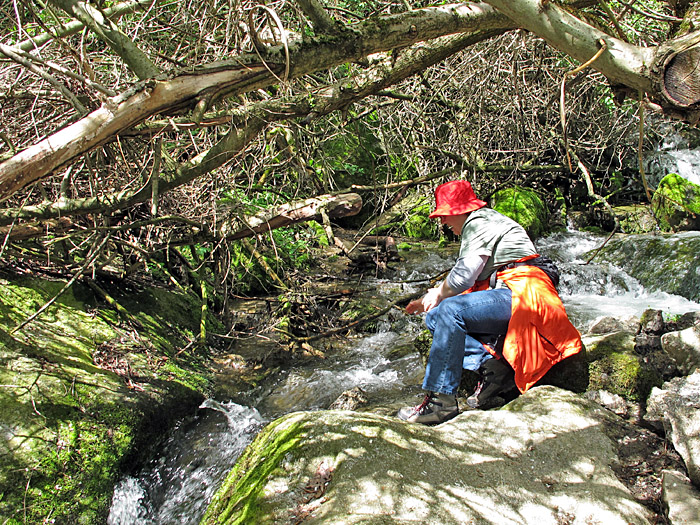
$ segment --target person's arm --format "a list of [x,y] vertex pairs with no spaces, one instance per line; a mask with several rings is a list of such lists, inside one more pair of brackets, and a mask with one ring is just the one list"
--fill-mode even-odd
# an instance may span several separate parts
[[439,304],[443,299],[457,295],[471,288],[484,267],[489,256],[484,255],[472,254],[459,259],[458,260],[448,276],[439,286],[429,289],[422,298],[412,301],[406,306],[406,312],[410,314],[427,312]]

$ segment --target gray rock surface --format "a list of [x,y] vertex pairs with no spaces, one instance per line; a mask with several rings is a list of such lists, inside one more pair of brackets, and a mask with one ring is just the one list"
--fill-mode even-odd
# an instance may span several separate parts
[[688,478],[681,472],[674,470],[664,470],[662,474],[663,497],[664,503],[668,510],[668,519],[671,525],[695,525],[700,524],[700,492],[693,486]]
[[253,443],[214,499],[202,523],[232,522],[243,517],[250,523],[288,523],[290,516],[309,524],[399,523],[446,524],[481,523],[566,524],[649,524],[650,511],[637,502],[609,466],[617,463],[615,429],[622,420],[591,401],[552,386],[535,387],[499,411],[465,411],[456,418],[435,428],[417,425],[374,414],[343,411],[302,412],[290,414],[271,424]]
[[648,401],[646,418],[651,421],[662,421],[667,433],[675,448],[682,457],[688,471],[688,475],[696,486],[700,486],[700,372],[696,372],[687,377],[676,378],[664,384],[662,388],[654,388]]
[[684,330],[664,334],[661,338],[661,344],[664,351],[676,361],[676,365],[681,373],[685,375],[692,373],[696,368],[700,367],[700,321],[693,326]]

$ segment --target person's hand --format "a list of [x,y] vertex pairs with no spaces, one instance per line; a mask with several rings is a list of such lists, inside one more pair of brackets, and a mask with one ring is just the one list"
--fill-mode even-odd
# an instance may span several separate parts
[[442,299],[440,287],[428,289],[428,291],[421,300],[423,308],[423,311],[427,312],[439,304]]
[[406,307],[405,311],[409,314],[418,314],[424,312],[424,307],[422,303],[422,298],[420,299],[416,299],[411,301]]

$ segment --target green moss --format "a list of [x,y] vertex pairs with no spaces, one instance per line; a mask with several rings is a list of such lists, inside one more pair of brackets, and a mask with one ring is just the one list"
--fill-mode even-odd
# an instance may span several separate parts
[[[255,439],[238,460],[212,501],[201,523],[206,524],[220,524],[259,523],[256,513],[264,496],[263,491],[269,476],[278,468],[288,451],[294,449],[304,436],[303,425],[295,420],[296,414],[290,414],[268,425]],[[262,457],[266,461],[259,461]]]
[[186,336],[198,321],[191,308],[198,303],[190,298],[164,290],[115,290],[113,295],[143,325],[137,337],[124,337],[129,332],[117,327],[120,320],[111,309],[100,309],[91,291],[76,284],[64,292],[52,306],[21,330],[13,331],[63,288],[65,283],[4,274],[0,280],[0,391],[0,426],[3,438],[0,445],[0,521],[16,519],[23,523],[104,523],[109,506],[113,486],[124,466],[147,457],[169,426],[200,403],[209,385],[208,374],[201,355],[182,352],[189,340]]
[[660,182],[652,199],[652,209],[661,229],[666,231],[694,230],[700,228],[700,187],[678,175],[672,173],[663,178]]
[[637,234],[653,232],[657,229],[656,221],[652,212],[648,205],[630,205],[626,206],[617,206],[612,210],[619,220],[623,232],[633,234]]
[[432,206],[426,202],[415,207],[412,212],[407,218],[403,220],[401,231],[408,237],[413,238],[431,238],[435,237],[436,231],[436,222],[428,217],[432,210]]
[[491,207],[516,221],[521,224],[532,238],[537,238],[546,232],[548,216],[548,212],[544,203],[537,193],[530,189],[518,187],[504,189],[494,193],[491,199]]
[[618,332],[601,338],[594,342],[587,343],[589,370],[588,390],[605,390],[621,396],[626,399],[637,402],[645,400],[654,386],[660,386],[662,381],[656,372],[649,366],[633,351],[634,339],[631,334],[624,332]]

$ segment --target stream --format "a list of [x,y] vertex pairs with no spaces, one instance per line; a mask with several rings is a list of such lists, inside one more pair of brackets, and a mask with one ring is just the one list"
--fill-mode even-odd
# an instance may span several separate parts
[[[169,437],[159,456],[140,473],[123,478],[116,488],[108,521],[110,525],[198,523],[214,493],[244,449],[265,423],[292,411],[326,409],[340,394],[359,385],[367,395],[371,405],[379,406],[390,400],[405,399],[412,403],[419,391],[424,369],[416,352],[396,351],[409,346],[423,329],[422,316],[407,316],[395,309],[381,319],[376,333],[348,339],[336,345],[325,359],[279,372],[274,379],[250,392],[232,392],[230,399],[204,401],[194,421],[182,422]],[[553,235],[537,242],[537,250],[557,261],[561,272],[560,294],[574,325],[584,334],[592,322],[603,316],[613,316],[621,320],[637,317],[648,308],[662,310],[667,316],[700,310],[700,305],[679,296],[645,290],[637,281],[617,268],[606,264],[585,264],[585,253],[600,246],[605,237],[579,232],[567,232]],[[411,251],[390,280],[378,279],[371,283],[377,293],[389,298],[419,290],[425,284],[416,281],[438,274],[454,262],[454,257],[437,253]]]

